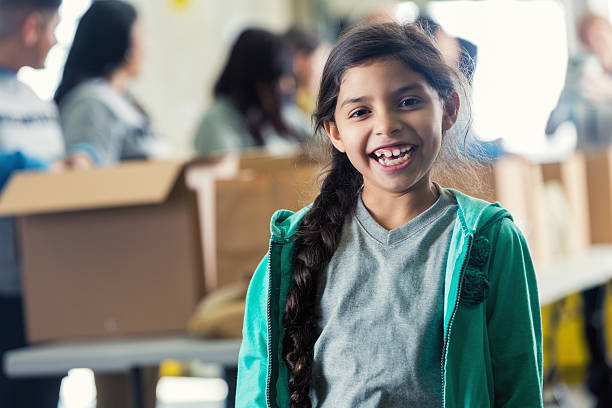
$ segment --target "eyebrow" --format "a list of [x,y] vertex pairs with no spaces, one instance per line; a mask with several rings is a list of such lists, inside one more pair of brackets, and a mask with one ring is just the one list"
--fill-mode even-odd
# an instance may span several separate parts
[[399,94],[408,91],[418,90],[422,90],[425,88],[424,87],[421,83],[415,82],[402,87],[394,91],[393,94]]
[[[419,90],[423,90],[424,86],[420,83],[416,82],[401,87],[391,93],[395,95],[403,93],[408,91]],[[359,97],[346,99],[342,102],[340,106],[341,108],[347,105],[355,103],[361,103],[371,98],[364,96]]]

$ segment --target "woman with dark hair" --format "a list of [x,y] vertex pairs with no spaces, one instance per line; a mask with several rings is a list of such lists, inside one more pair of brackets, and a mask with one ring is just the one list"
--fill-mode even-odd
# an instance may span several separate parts
[[102,165],[112,164],[122,160],[141,159],[160,153],[163,147],[152,131],[148,117],[127,91],[128,84],[140,73],[143,55],[142,33],[135,8],[126,2],[115,0],[95,0],[80,21],[64,69],[63,76],[54,98],[60,110],[60,117],[67,149],[84,151],[91,155],[95,162]]
[[231,49],[228,60],[214,88],[214,102],[204,115],[195,139],[195,149],[202,154],[242,151],[254,147],[263,147],[272,152],[280,153],[293,150],[311,133],[308,121],[294,105],[283,106],[283,96],[281,89],[281,81],[290,75],[290,59],[283,51],[283,45],[280,37],[266,30],[253,28],[243,31]]

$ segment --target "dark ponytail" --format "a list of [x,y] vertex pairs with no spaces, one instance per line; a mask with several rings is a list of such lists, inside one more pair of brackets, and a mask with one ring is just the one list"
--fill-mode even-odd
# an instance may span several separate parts
[[290,407],[310,407],[311,403],[308,394],[310,389],[314,344],[317,337],[317,317],[315,313],[317,284],[319,273],[325,269],[338,245],[346,214],[352,211],[362,184],[362,177],[352,165],[345,154],[334,150],[331,168],[323,181],[320,194],[315,200],[311,210],[304,218],[298,230],[298,237],[295,244],[295,254],[293,274],[295,283],[288,295],[283,322],[285,329],[285,336],[283,340],[283,357],[292,375],[289,381]]
[[393,58],[400,60],[412,70],[421,74],[436,91],[448,112],[455,109],[453,96],[457,85],[463,83],[459,72],[446,65],[439,50],[427,35],[415,24],[403,25],[388,23],[359,27],[348,32],[333,49],[324,67],[314,120],[316,124],[315,133],[321,136],[331,158],[331,165],[322,183],[321,192],[314,202],[311,211],[304,217],[296,235],[293,271],[294,284],[288,295],[283,321],[285,331],[282,356],[290,372],[289,387],[290,408],[310,408],[312,404],[309,396],[315,343],[318,335],[318,317],[316,313],[316,298],[319,277],[327,266],[338,246],[345,218],[353,212],[364,178],[351,164],[346,154],[334,149],[326,136],[322,135],[324,123],[334,123],[334,114],[342,76],[347,69],[380,59]]

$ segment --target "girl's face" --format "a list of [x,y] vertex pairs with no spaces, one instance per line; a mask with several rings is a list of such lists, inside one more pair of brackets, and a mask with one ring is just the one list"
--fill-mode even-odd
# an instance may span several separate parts
[[364,176],[364,194],[402,194],[412,191],[419,191],[421,187],[429,188],[429,173],[440,149],[443,133],[451,127],[456,119],[456,112],[446,115],[442,102],[437,93],[428,83],[423,76],[409,69],[401,62],[395,59],[383,59],[348,69],[342,77],[334,115],[335,122],[326,122],[325,128],[334,146],[339,150],[346,153],[353,166]]

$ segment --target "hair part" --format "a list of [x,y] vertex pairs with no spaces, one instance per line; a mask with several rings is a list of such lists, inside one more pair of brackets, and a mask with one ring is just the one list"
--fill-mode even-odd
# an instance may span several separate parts
[[126,63],[129,52],[132,46],[132,28],[137,19],[137,10],[130,4],[120,0],[96,0],[80,19],[71,48],[68,55],[60,84],[55,94],[54,99],[59,106],[66,94],[75,87],[86,80],[96,78],[107,78]]
[[[335,121],[334,115],[342,77],[348,69],[383,59],[392,58],[403,62],[407,67],[423,76],[439,97],[446,115],[454,114],[459,107],[456,103],[456,94],[463,102],[463,112],[468,114],[468,122],[464,128],[466,135],[469,123],[468,85],[460,71],[447,65],[433,40],[416,24],[381,23],[353,28],[342,37],[330,53],[323,72],[316,110],[313,116],[315,124],[315,136],[321,138],[320,147],[330,163],[322,174],[323,179],[320,193],[313,203],[311,210],[303,219],[296,233],[293,277],[294,285],[289,291],[283,321],[285,331],[282,355],[290,373],[289,387],[290,403],[291,408],[311,407],[310,393],[314,347],[318,334],[318,317],[316,313],[316,294],[319,278],[329,263],[339,243],[345,218],[353,212],[363,184],[363,177],[351,164],[346,154],[335,149],[324,132],[324,123]],[[450,166],[453,170],[464,169],[459,173],[462,177],[467,173],[473,176],[478,173],[468,160],[455,161],[461,157],[461,149],[451,131],[447,131],[443,138],[443,145],[437,161],[451,160]]]

